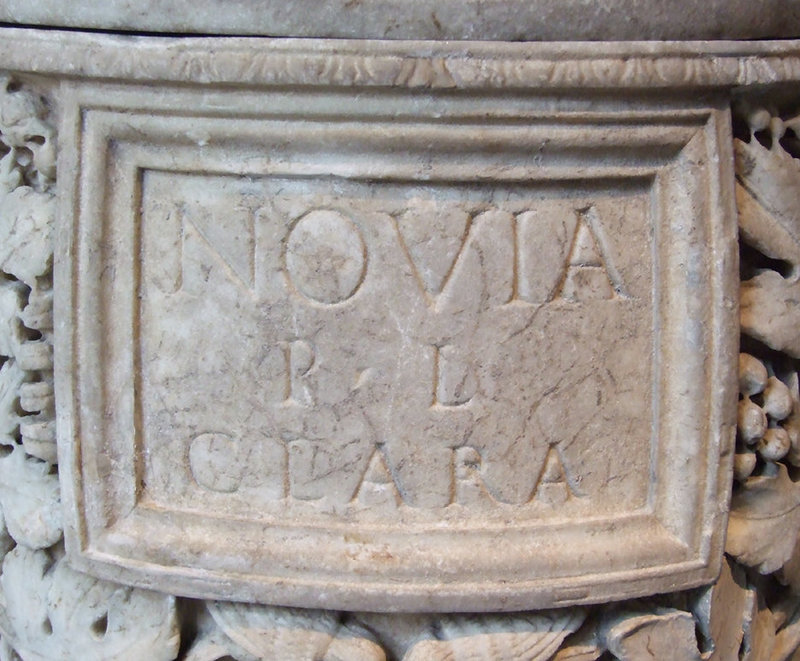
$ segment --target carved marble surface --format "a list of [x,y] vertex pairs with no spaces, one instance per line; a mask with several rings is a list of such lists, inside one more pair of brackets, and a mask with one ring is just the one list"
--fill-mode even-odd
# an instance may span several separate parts
[[556,111],[531,94],[517,107],[471,95],[395,93],[370,103],[335,92],[252,92],[239,100],[211,87],[188,90],[79,83],[62,88],[62,113],[81,117],[80,126],[63,125],[60,169],[78,184],[62,193],[63,240],[57,246],[57,322],[74,331],[57,336],[57,389],[68,552],[74,562],[107,578],[199,596],[254,599],[294,606],[403,610],[513,610],[616,599],[705,583],[718,572],[730,459],[736,338],[723,330],[736,324],[735,232],[727,109],[716,96],[697,103],[674,97],[668,112],[647,101],[624,103],[598,95],[590,112],[564,98]]
[[800,4],[795,0],[763,0],[757,3],[746,0],[606,0],[597,3],[578,0],[507,0],[503,2],[483,2],[477,0],[337,0],[320,3],[313,0],[293,0],[289,3],[273,0],[249,0],[232,3],[221,0],[194,0],[189,11],[182,0],[141,0],[135,3],[124,0],[86,1],[68,4],[57,0],[0,0],[0,22],[107,30],[181,33],[389,39],[480,40],[659,40],[787,38],[800,36]]
[[[606,42],[600,50],[596,43],[582,42],[569,43],[443,42],[370,40],[217,38],[114,37],[76,32],[42,31],[4,27],[0,51],[5,69],[93,79],[235,85],[263,85],[396,87],[405,89],[558,90],[560,99],[587,89],[608,89],[619,92],[723,89],[800,81],[800,42],[793,40],[766,42],[730,41],[675,42]],[[131,57],[131,48],[136,48],[136,57]]]
[[[387,613],[301,609],[220,601],[199,601],[117,584],[76,572],[64,557],[62,508],[55,449],[53,382],[52,243],[56,226],[55,173],[55,126],[69,93],[49,79],[27,75],[21,67],[3,81],[0,103],[0,268],[4,275],[0,285],[0,426],[4,451],[0,461],[0,504],[4,524],[0,540],[4,555],[0,586],[0,657],[30,659],[181,659],[213,661],[224,659],[510,659],[713,659],[778,660],[795,658],[800,644],[800,602],[797,573],[800,489],[795,481],[800,455],[796,290],[800,230],[796,99],[790,86],[766,95],[760,90],[737,89],[734,101],[734,148],[740,233],[742,351],[738,363],[740,395],[732,496],[725,557],[719,579],[711,586],[601,605],[500,614]],[[360,286],[359,253],[347,253],[355,265],[353,278],[332,288],[305,291],[326,304]],[[342,231],[340,215],[314,216],[317,223]],[[420,276],[422,285],[437,287],[443,276],[433,269]],[[297,345],[298,375],[303,377],[310,354]],[[299,261],[291,269],[302,283],[302,266]],[[218,441],[204,438],[207,451]],[[212,245],[224,250],[224,236]]]

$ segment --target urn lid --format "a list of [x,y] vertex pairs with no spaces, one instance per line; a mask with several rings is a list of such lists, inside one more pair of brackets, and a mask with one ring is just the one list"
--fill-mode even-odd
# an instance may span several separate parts
[[565,0],[192,0],[95,0],[67,3],[60,0],[0,0],[0,22],[21,25],[153,33],[293,37],[433,40],[570,41],[758,39],[800,37],[800,0]]

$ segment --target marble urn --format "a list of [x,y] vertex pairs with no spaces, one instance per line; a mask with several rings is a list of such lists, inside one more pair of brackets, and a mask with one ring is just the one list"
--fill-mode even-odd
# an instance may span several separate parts
[[0,1],[0,659],[382,661],[800,660],[800,2],[607,0],[342,0],[59,3]]

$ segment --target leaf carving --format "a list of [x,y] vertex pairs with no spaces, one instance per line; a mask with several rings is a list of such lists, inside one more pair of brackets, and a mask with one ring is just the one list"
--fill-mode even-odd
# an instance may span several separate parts
[[679,659],[683,661],[700,661],[701,657],[696,640],[694,619],[690,613],[671,609],[664,609],[652,613],[623,615],[611,622],[606,634],[606,644],[608,649],[619,661],[636,661],[672,659]]
[[743,642],[738,657],[743,661],[771,661],[775,644],[776,632],[775,619],[771,610],[765,605],[763,595],[751,587],[747,592],[747,602],[744,620],[742,624],[743,634]]
[[740,308],[742,331],[776,350],[784,352],[794,357],[800,357],[800,281],[787,280],[775,271],[765,270],[749,280],[742,283],[740,289]]
[[5,195],[0,195],[0,269],[15,276],[29,286],[34,288],[36,277],[44,274],[49,268],[52,257],[52,236],[55,214],[55,197],[49,193],[39,192],[28,186],[22,186]]
[[0,280],[0,356],[12,357],[17,355],[17,351],[24,340],[22,323],[19,318],[19,314],[24,305],[26,287],[20,282],[12,280]]
[[764,271],[741,284],[741,322],[743,332],[777,350],[800,358],[800,163],[780,147],[777,139],[773,140],[773,146],[769,150],[753,138],[749,143],[737,140],[735,144],[737,183],[736,193],[741,235],[744,241],[769,257],[785,261],[793,266],[788,279],[775,271]]
[[568,635],[579,628],[585,617],[585,611],[576,608],[566,610],[523,615],[448,616],[439,620],[437,639],[421,640],[412,646],[404,657],[402,661],[490,661],[510,659],[517,661],[544,661],[552,658]]
[[770,661],[786,661],[791,658],[800,647],[800,612],[795,612],[788,622],[781,628],[777,632],[774,641]]
[[787,261],[796,266],[800,264],[800,162],[781,148],[777,140],[773,140],[773,147],[769,150],[754,139],[749,142],[735,141],[736,174],[738,182],[736,193],[740,227],[744,240],[769,257]]
[[54,558],[46,551],[33,551],[18,546],[6,556],[0,581],[2,588],[3,608],[0,612],[0,629],[25,661],[67,661],[78,659],[85,661],[103,661],[109,659],[120,661],[171,661],[178,654],[179,638],[174,597],[114,584],[73,571],[62,558]]
[[0,445],[9,446],[13,445],[15,441],[15,433],[19,427],[18,399],[20,386],[27,378],[26,373],[20,368],[14,359],[5,361],[0,368]]
[[567,637],[563,645],[553,657],[551,661],[595,661],[601,657],[605,651],[604,642],[600,639],[599,618],[590,618],[574,633]]
[[27,456],[23,448],[16,444],[9,455],[0,458],[0,501],[8,530],[16,542],[33,549],[49,547],[60,540],[62,533],[62,519],[58,478],[51,470],[50,464]]
[[726,547],[726,551],[744,564],[755,568],[763,574],[777,571],[791,558],[800,528],[800,486],[790,480],[785,464],[773,464],[769,474],[748,478],[732,498]]
[[249,604],[222,602],[209,602],[208,609],[219,628],[230,640],[229,651],[240,661],[259,661],[263,659],[280,659],[284,661],[305,661],[312,659],[323,661],[385,661],[385,654],[379,645],[367,637],[366,632],[351,629],[343,625],[337,612],[263,606]]
[[720,575],[716,583],[706,589],[698,599],[693,609],[698,628],[710,650],[702,657],[711,661],[726,661],[737,657],[743,638],[742,624],[749,604],[744,569],[726,557],[723,561]]

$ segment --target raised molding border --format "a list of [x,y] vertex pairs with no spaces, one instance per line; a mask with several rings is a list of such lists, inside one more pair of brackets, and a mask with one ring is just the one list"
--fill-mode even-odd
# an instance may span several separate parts
[[335,40],[184,37],[180,38],[120,36],[3,27],[0,57],[5,70],[67,77],[230,84],[239,87],[253,85],[287,85],[396,86],[414,88],[502,90],[508,92],[520,89],[587,90],[600,88],[618,90],[665,90],[706,88],[729,89],[741,86],[759,86],[800,81],[800,40],[737,42],[603,42],[601,58],[595,42],[532,43]]

